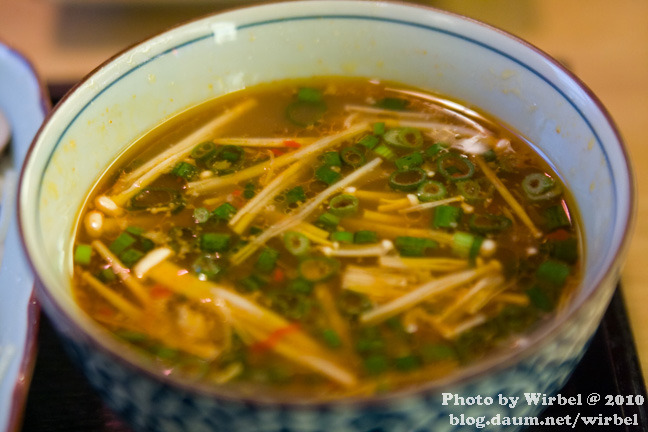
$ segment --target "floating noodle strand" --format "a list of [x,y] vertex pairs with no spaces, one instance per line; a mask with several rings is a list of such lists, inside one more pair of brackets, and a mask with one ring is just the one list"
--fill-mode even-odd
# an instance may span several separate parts
[[220,189],[262,175],[267,169],[278,169],[294,162],[311,156],[319,153],[329,147],[333,146],[353,137],[367,130],[370,126],[366,123],[362,123],[354,126],[344,131],[334,135],[328,136],[300,149],[280,156],[271,161],[263,162],[242,170],[235,173],[219,177],[209,178],[188,183],[188,188],[191,193],[199,195],[215,191]]

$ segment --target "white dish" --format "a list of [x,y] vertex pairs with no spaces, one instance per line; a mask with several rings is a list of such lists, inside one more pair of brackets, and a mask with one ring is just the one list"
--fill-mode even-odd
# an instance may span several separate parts
[[20,244],[15,211],[16,191],[18,174],[28,148],[49,107],[43,93],[41,83],[28,61],[18,53],[0,43],[0,109],[4,114],[11,128],[11,139],[9,143],[9,152],[0,154],[0,278],[0,432],[18,431],[34,363],[39,310],[33,296],[33,276]]

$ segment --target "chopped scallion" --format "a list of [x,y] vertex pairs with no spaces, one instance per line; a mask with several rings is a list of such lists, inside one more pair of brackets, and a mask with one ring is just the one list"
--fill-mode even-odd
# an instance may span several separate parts
[[134,248],[130,248],[121,253],[119,256],[120,261],[127,267],[131,267],[144,256],[144,253]]
[[379,239],[377,232],[369,230],[361,230],[354,233],[354,244],[365,244],[378,243]]
[[195,179],[198,173],[198,168],[194,165],[187,162],[182,161],[175,165],[171,172],[172,174],[182,178],[188,181]]
[[225,252],[229,247],[230,240],[231,236],[229,234],[221,233],[205,233],[200,236],[200,249],[206,252]]
[[269,273],[274,270],[277,261],[279,256],[279,252],[277,250],[270,247],[265,247],[260,253],[255,264],[255,269],[263,273]]
[[447,194],[447,190],[445,186],[440,182],[433,180],[425,180],[418,188],[416,194],[419,201],[424,202],[436,201],[444,198]]
[[403,156],[395,160],[394,162],[398,170],[406,170],[418,167],[422,165],[424,161],[422,156],[420,152],[415,152],[410,154]]
[[401,256],[410,257],[420,257],[425,255],[428,250],[438,248],[438,243],[431,239],[407,236],[399,236],[394,239],[394,245]]
[[342,161],[340,157],[340,153],[336,151],[329,151],[321,155],[321,159],[322,165],[330,167],[341,167]]
[[332,198],[329,203],[329,212],[339,217],[349,216],[357,213],[359,206],[359,202],[358,198],[352,195],[348,194],[341,194]]
[[526,195],[530,200],[535,201],[546,200],[558,196],[562,191],[560,187],[553,178],[543,173],[530,173],[522,181],[522,187]]
[[472,177],[475,171],[475,165],[466,157],[456,153],[445,153],[437,159],[437,166],[439,173],[449,180],[454,181],[466,180]]
[[508,228],[512,225],[512,221],[508,217],[501,215],[487,214],[482,213],[471,215],[468,222],[471,231],[481,234],[496,233],[504,230]]
[[316,179],[322,181],[328,185],[335,183],[343,177],[339,172],[333,170],[328,166],[324,165],[316,169],[315,174]]
[[136,239],[132,236],[126,232],[122,232],[110,245],[108,249],[116,255],[120,254],[135,243]]
[[320,215],[316,221],[316,225],[321,227],[326,230],[331,231],[337,228],[340,221],[339,217],[329,212],[325,212]]
[[231,218],[237,211],[236,207],[229,203],[225,202],[213,210],[211,214],[216,220],[223,221],[229,221]]
[[358,141],[358,144],[363,146],[369,149],[374,149],[380,142],[380,138],[374,135],[366,135]]
[[559,261],[550,259],[540,264],[536,271],[536,276],[539,281],[547,283],[555,287],[562,287],[570,273],[570,269],[568,265]]
[[287,191],[285,195],[286,197],[286,201],[288,204],[292,204],[306,201],[307,197],[304,190],[302,186],[295,186],[295,187]]
[[548,231],[552,231],[559,228],[567,228],[571,226],[571,221],[569,215],[565,211],[562,205],[555,205],[545,209],[543,212],[544,225]]
[[390,148],[383,144],[381,144],[376,147],[373,150],[376,154],[384,159],[389,160],[394,160],[397,156],[395,152]]
[[309,250],[310,246],[310,240],[304,235],[300,233],[293,231],[287,231],[283,236],[283,242],[286,248],[292,255],[299,256],[305,254]]
[[197,161],[206,162],[211,159],[216,155],[216,147],[214,143],[210,141],[206,141],[193,148],[191,152],[191,157]]
[[331,241],[342,243],[353,243],[354,235],[354,233],[347,231],[335,231],[331,233],[330,238]]
[[432,223],[434,228],[456,228],[458,225],[463,213],[461,208],[453,206],[447,205],[442,205],[435,208],[434,215]]
[[340,156],[343,162],[350,166],[354,168],[361,166],[365,163],[366,159],[364,154],[358,146],[352,146],[341,149]]
[[383,138],[386,143],[396,148],[411,149],[419,148],[423,143],[423,136],[420,130],[410,127],[400,127],[387,130],[384,135]]
[[75,248],[74,257],[74,263],[82,265],[89,265],[91,260],[92,252],[92,246],[85,244],[80,244]]
[[389,176],[389,184],[392,189],[399,191],[416,191],[426,179],[427,175],[425,171],[419,168],[413,168],[402,171],[396,171]]

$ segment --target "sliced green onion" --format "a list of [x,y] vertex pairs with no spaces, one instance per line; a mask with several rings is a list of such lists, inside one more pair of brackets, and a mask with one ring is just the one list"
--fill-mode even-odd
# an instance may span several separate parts
[[145,231],[143,228],[135,226],[130,226],[125,229],[125,232],[137,236],[141,236]]
[[497,156],[496,152],[492,149],[490,149],[485,152],[481,154],[482,158],[487,162],[493,162],[497,160]]
[[375,135],[379,135],[379,136],[384,134],[386,130],[385,123],[383,122],[377,122],[373,124],[373,132]]
[[401,98],[391,97],[385,97],[375,103],[375,106],[381,108],[391,110],[405,110],[409,105],[409,101],[405,99]]
[[200,250],[207,252],[225,252],[229,247],[230,240],[231,236],[229,234],[221,233],[205,233],[200,236]]
[[535,201],[545,200],[553,198],[559,195],[562,191],[558,183],[549,176],[543,173],[530,173],[522,181],[522,187],[526,195],[530,200]]
[[[364,294],[348,290],[342,290],[336,298],[338,307],[341,313],[348,317],[352,317],[354,318],[372,308],[372,303],[368,297]],[[357,343],[356,348],[361,351],[358,346],[362,343],[360,338]],[[363,330],[367,331],[375,328],[371,327]]]
[[144,252],[147,252],[151,250],[155,247],[155,243],[151,239],[144,237],[140,237],[139,240],[139,249]]
[[578,240],[574,237],[570,237],[563,240],[553,240],[548,242],[549,252],[550,256],[557,259],[568,263],[573,264],[579,259],[579,249]]
[[191,157],[197,161],[206,162],[213,158],[216,154],[217,151],[216,146],[213,142],[209,141],[205,141],[192,149],[191,153]]
[[437,160],[437,166],[439,173],[449,180],[454,181],[467,180],[473,176],[475,169],[474,164],[466,157],[456,153],[447,153],[440,156]]
[[273,271],[276,265],[277,261],[279,257],[279,253],[276,249],[269,247],[265,247],[260,253],[255,264],[255,269],[263,273],[269,273]]
[[312,102],[320,102],[323,98],[323,93],[320,89],[308,87],[303,87],[298,89],[297,96],[298,101]]
[[224,145],[218,155],[218,159],[227,161],[233,163],[238,162],[243,156],[245,152],[243,148],[239,146],[233,145]]
[[334,276],[338,272],[340,265],[339,261],[326,257],[306,257],[299,264],[299,273],[302,278],[309,282],[314,283],[324,281]]
[[472,214],[468,221],[470,229],[474,232],[481,234],[496,233],[504,230],[508,228],[512,225],[512,221],[507,217],[502,215],[486,214]]
[[92,252],[92,246],[85,244],[80,244],[76,246],[73,259],[76,264],[85,265],[89,265],[91,260]]
[[425,202],[436,201],[444,198],[447,194],[447,190],[445,186],[440,182],[433,180],[425,180],[418,188],[416,194],[420,202]]
[[550,259],[541,264],[536,271],[536,276],[538,280],[545,282],[555,287],[562,287],[570,273],[570,267],[566,264],[560,261]]
[[240,291],[245,292],[252,292],[257,291],[267,284],[267,280],[259,275],[253,273],[248,276],[241,279],[237,282],[237,287]]
[[399,236],[394,239],[394,245],[401,256],[410,257],[420,257],[425,256],[428,250],[438,248],[438,243],[431,239],[407,236]]
[[321,159],[322,165],[330,167],[342,167],[342,161],[339,152],[335,151],[329,151],[321,155]]
[[338,172],[334,170],[327,166],[322,166],[315,170],[315,175],[316,179],[322,181],[328,185],[335,183],[341,179],[342,175]]
[[329,212],[325,212],[318,217],[316,224],[326,230],[331,231],[336,229],[340,221],[339,217]]
[[546,208],[543,212],[544,226],[550,231],[560,228],[567,228],[571,226],[571,221],[569,216],[562,205],[557,205]]
[[373,376],[378,375],[384,372],[389,369],[389,364],[388,360],[386,356],[382,354],[373,354],[364,359],[364,367],[367,373]]
[[175,175],[184,179],[188,181],[195,179],[198,173],[198,168],[194,165],[187,162],[182,161],[175,165],[171,172],[171,174]]
[[354,233],[347,231],[333,231],[330,236],[330,240],[334,242],[345,243],[350,244],[348,243],[353,243],[354,237]]
[[141,191],[130,200],[130,210],[169,210],[173,213],[177,213],[183,209],[185,205],[185,202],[180,192],[174,189],[162,187],[150,187]]
[[415,152],[408,155],[403,156],[395,160],[394,162],[398,170],[407,170],[413,168],[421,166],[424,162],[423,157],[420,152]]
[[121,253],[119,256],[120,261],[127,267],[131,267],[144,256],[144,253],[134,248],[130,248]]
[[218,276],[222,273],[223,269],[217,262],[214,258],[209,255],[200,255],[192,264],[192,268],[193,272],[197,275],[199,279],[204,280],[216,280]]
[[310,247],[310,240],[304,235],[300,233],[293,231],[286,231],[283,236],[283,242],[287,250],[293,255],[299,256],[307,253]]
[[122,232],[109,246],[109,250],[116,255],[120,254],[128,248],[132,246],[136,241],[134,237],[129,234],[125,232]]
[[197,223],[203,223],[207,222],[210,216],[210,214],[209,210],[203,207],[199,207],[194,209],[193,214],[194,221]]
[[425,171],[419,168],[414,168],[403,171],[397,171],[391,174],[389,180],[389,184],[392,189],[399,191],[416,191],[426,179],[427,175]]
[[354,233],[354,244],[364,244],[377,243],[379,239],[377,232],[369,230],[361,230]]
[[363,153],[358,146],[350,146],[342,149],[340,153],[341,158],[343,162],[352,167],[355,168],[362,166],[365,163],[366,159]]
[[256,192],[255,189],[256,187],[254,183],[248,183],[245,185],[242,196],[246,199],[251,199],[255,196]]
[[373,149],[374,153],[375,153],[384,159],[389,160],[393,160],[396,158],[396,154],[392,149],[387,146],[383,144],[379,145]]
[[400,127],[387,130],[384,135],[383,138],[386,143],[394,147],[405,149],[415,149],[421,147],[423,143],[423,137],[421,131],[415,128],[409,127]]
[[474,235],[469,233],[458,231],[453,235],[452,244],[452,249],[454,254],[460,257],[474,259],[479,252],[483,238]]
[[421,347],[421,353],[425,362],[435,362],[452,359],[456,357],[456,353],[452,347],[448,345],[440,343],[433,344],[428,344]]
[[434,158],[447,148],[447,144],[438,143],[434,143],[436,144],[433,144],[424,151],[424,156],[427,158]]
[[296,186],[286,192],[285,197],[286,195],[286,201],[288,204],[292,204],[306,201],[307,197],[304,190],[302,186]]
[[315,124],[323,116],[327,109],[326,104],[322,101],[309,101],[299,100],[292,103],[286,108],[286,115],[289,120],[297,126],[306,127]]
[[437,206],[434,210],[434,215],[432,223],[434,228],[456,228],[458,225],[463,213],[461,208],[453,206],[447,205]]
[[341,194],[332,198],[329,203],[329,207],[328,211],[334,215],[340,217],[349,216],[357,213],[359,206],[359,202],[358,198],[352,195],[348,194]]
[[321,334],[322,338],[328,347],[336,349],[335,348],[340,348],[342,344],[341,339],[337,332],[332,329],[328,328],[322,330]]
[[312,300],[305,296],[283,291],[275,293],[272,297],[272,307],[281,315],[292,320],[299,320],[304,318],[310,310],[312,306]]
[[113,271],[112,268],[103,268],[105,269],[101,269],[101,270],[97,276],[99,280],[105,283],[109,283],[115,281],[117,277]]
[[288,291],[297,294],[308,295],[312,293],[313,287],[312,283],[302,278],[296,278],[288,283],[287,288]]
[[363,146],[369,149],[374,149],[380,142],[380,138],[374,135],[366,135],[358,141],[358,144]]
[[483,190],[480,183],[475,180],[470,179],[466,180],[462,180],[456,182],[457,189],[460,195],[462,195],[469,204],[477,204],[482,202],[489,197],[489,192]]
[[544,290],[538,285],[535,285],[526,291],[526,295],[527,295],[531,303],[537,308],[543,311],[547,312],[551,311],[554,307],[554,303]]
[[421,360],[417,356],[413,355],[407,355],[394,359],[394,364],[395,368],[403,372],[415,370],[421,367]]
[[237,211],[236,207],[229,203],[225,202],[213,210],[211,214],[216,220],[223,221],[229,221],[232,217]]

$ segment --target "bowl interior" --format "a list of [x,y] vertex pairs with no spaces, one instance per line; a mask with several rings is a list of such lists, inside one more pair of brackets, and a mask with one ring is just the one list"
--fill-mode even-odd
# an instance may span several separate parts
[[379,2],[340,2],[315,1],[268,5],[234,11],[198,20],[144,42],[106,63],[71,93],[48,120],[35,141],[23,173],[20,200],[20,211],[24,240],[30,257],[51,301],[66,314],[95,333],[72,300],[70,287],[72,234],[85,196],[103,171],[134,140],[166,118],[206,100],[259,83],[286,78],[332,75],[362,76],[399,82],[456,98],[502,119],[536,146],[553,165],[575,197],[581,215],[586,239],[586,275],[574,304],[578,304],[592,292],[617,261],[632,214],[633,188],[626,155],[612,122],[595,98],[561,66],[526,44],[482,24],[431,9]]

